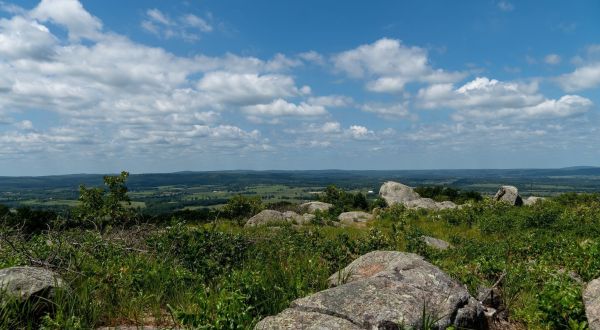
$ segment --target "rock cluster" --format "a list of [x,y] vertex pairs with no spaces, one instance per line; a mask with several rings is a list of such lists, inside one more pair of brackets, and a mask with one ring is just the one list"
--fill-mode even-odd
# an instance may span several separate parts
[[435,329],[444,329],[452,325],[461,328],[479,329],[483,327],[483,306],[471,296],[465,287],[434,266],[415,254],[392,251],[374,251],[360,257],[342,270],[329,277],[331,288],[294,301],[289,308],[277,315],[268,317],[259,322],[254,329],[399,329],[405,327],[419,327],[423,321],[423,313],[436,321]]
[[278,224],[287,223],[301,225],[309,224],[315,217],[315,215],[307,213],[302,215],[292,211],[281,212],[274,210],[264,210],[249,219],[248,220],[245,225],[247,227],[259,226],[264,225],[274,225]]
[[379,193],[380,197],[384,199],[390,206],[396,204],[401,204],[410,209],[419,209],[438,210],[455,208],[458,206],[454,203],[449,201],[437,202],[429,198],[423,198],[410,187],[400,183],[391,181],[386,181],[381,187]]

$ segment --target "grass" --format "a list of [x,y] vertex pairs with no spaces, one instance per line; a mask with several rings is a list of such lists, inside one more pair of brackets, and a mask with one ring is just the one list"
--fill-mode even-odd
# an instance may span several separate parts
[[[600,275],[600,201],[573,197],[566,202],[556,198],[532,207],[512,207],[485,201],[463,209],[437,212],[413,211],[395,207],[384,210],[366,229],[311,226],[296,228],[286,226],[276,229],[269,227],[244,228],[235,221],[223,219],[207,224],[173,222],[167,227],[148,226],[106,230],[102,232],[78,228],[64,230],[57,228],[28,236],[6,227],[2,228],[2,237],[16,243],[17,251],[6,244],[0,244],[0,267],[32,264],[32,260],[41,260],[51,265],[69,284],[70,289],[58,293],[53,300],[53,312],[42,319],[30,317],[33,308],[15,303],[9,304],[0,315],[0,328],[88,329],[100,326],[153,324],[208,329],[249,329],[265,316],[281,312],[293,300],[327,288],[327,278],[359,256],[374,250],[397,250],[418,253],[467,286],[474,295],[479,286],[490,286],[502,277],[499,285],[511,323],[532,329],[578,329],[587,326],[580,294],[584,284],[571,275],[575,274],[586,282]],[[450,241],[454,248],[444,251],[432,250],[420,240],[422,234]]]

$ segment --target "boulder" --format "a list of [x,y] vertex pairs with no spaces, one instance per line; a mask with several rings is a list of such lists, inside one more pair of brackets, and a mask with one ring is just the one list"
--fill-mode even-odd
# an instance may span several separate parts
[[445,250],[451,247],[450,243],[447,242],[443,240],[428,236],[422,236],[421,238],[422,240],[427,246],[441,250]]
[[379,196],[385,200],[388,205],[401,204],[410,201],[415,200],[420,198],[419,194],[417,193],[410,187],[400,183],[391,181],[386,181],[380,188],[379,192]]
[[360,226],[364,226],[367,222],[373,219],[373,215],[372,214],[360,211],[353,211],[351,212],[347,212],[341,213],[338,217],[339,222],[343,225],[349,226],[356,224]]
[[300,205],[300,209],[306,212],[313,214],[318,211],[323,212],[325,212],[329,210],[329,209],[334,206],[331,204],[317,201],[314,201],[310,202],[304,203]]
[[597,278],[588,283],[585,288],[583,294],[583,301],[585,306],[585,310],[586,316],[588,320],[589,330],[600,330],[600,278]]
[[244,227],[249,227],[265,225],[274,224],[279,224],[285,222],[292,222],[291,218],[286,219],[281,212],[273,210],[264,210],[250,218],[246,223]]
[[309,311],[293,308],[289,308],[274,316],[269,316],[262,320],[255,326],[254,330],[280,330],[294,330],[298,329],[309,330],[359,330],[364,328],[355,325],[350,321],[343,318],[317,312]]
[[494,194],[493,200],[507,203],[511,205],[519,206],[523,204],[523,200],[519,194],[517,188],[513,186],[501,186],[495,195]]
[[[424,310],[430,318],[437,320],[434,329],[445,329],[453,324],[458,328],[482,328],[483,309],[480,303],[470,296],[467,289],[436,267],[425,261],[418,255],[393,251],[374,251],[360,257],[342,270],[332,275],[329,280],[333,287],[304,298],[292,301],[291,308],[282,313],[259,322],[256,329],[296,329],[300,328],[315,329],[395,329],[420,327]],[[328,326],[322,326],[317,316],[310,317],[304,313],[317,313],[328,322]]]
[[300,225],[306,225],[311,223],[314,218],[315,220],[315,215],[308,213],[301,215],[296,213],[296,212],[291,211],[287,211],[283,213],[282,214],[283,218],[288,222],[289,222]]
[[546,199],[543,197],[531,196],[523,200],[523,205],[533,205]]
[[455,208],[458,206],[454,203],[449,201],[437,202],[429,198],[423,198],[410,187],[400,183],[391,181],[387,181],[381,186],[379,194],[390,206],[396,204],[401,204],[410,209],[417,209],[438,210]]
[[38,298],[47,299],[53,296],[56,288],[64,288],[66,285],[59,275],[48,269],[37,267],[11,267],[0,270],[0,289],[7,295],[18,299],[23,302],[29,299],[37,297]]

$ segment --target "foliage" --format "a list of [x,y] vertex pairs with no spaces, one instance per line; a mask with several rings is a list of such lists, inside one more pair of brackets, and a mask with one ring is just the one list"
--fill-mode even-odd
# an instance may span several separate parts
[[224,215],[231,219],[238,220],[244,219],[252,216],[258,213],[264,209],[264,206],[260,197],[258,196],[254,196],[250,197],[239,194],[229,199],[227,203],[223,209]]
[[[374,250],[397,250],[418,253],[467,286],[473,292],[480,286],[489,286],[497,282],[511,322],[520,324],[522,328],[547,329],[582,329],[586,327],[579,277],[585,282],[600,276],[600,202],[591,195],[570,195],[547,199],[533,206],[515,207],[483,200],[462,208],[435,212],[416,211],[397,205],[378,210],[376,219],[366,229],[327,227],[332,213],[318,213],[314,224],[296,228],[243,228],[236,220],[263,208],[259,197],[235,197],[221,210],[184,211],[167,215],[159,226],[115,226],[110,230],[94,230],[84,222],[71,224],[77,228],[53,226],[31,227],[28,235],[5,225],[0,232],[2,239],[11,244],[0,244],[0,266],[5,267],[17,265],[49,266],[59,273],[70,286],[69,290],[59,290],[51,301],[53,309],[41,316],[37,307],[8,300],[0,312],[0,328],[85,329],[123,324],[142,325],[152,318],[155,324],[166,328],[237,329],[251,328],[263,317],[280,312],[296,299],[327,288],[327,278],[361,255]],[[107,182],[108,189],[85,188],[85,203],[90,219],[101,216],[124,220],[120,212],[131,212],[122,203],[127,196],[124,176]],[[336,205],[337,211],[364,206],[362,197],[330,186],[322,198]],[[50,218],[55,215],[34,216],[34,210],[5,213],[5,223],[19,227],[18,219]],[[450,241],[454,248],[438,252],[423,243],[423,234]],[[419,328],[434,328],[438,318],[424,307]],[[108,204],[117,209],[102,211]],[[295,206],[282,202],[282,209]]]
[[124,206],[130,204],[130,199],[127,194],[128,189],[125,183],[130,173],[123,171],[117,176],[104,176],[103,180],[106,187],[97,187],[87,188],[84,184],[80,185],[79,190],[80,195],[79,198],[80,205],[75,209],[76,216],[81,223],[90,223],[102,229],[108,225],[123,224],[132,219],[133,215],[132,211]]
[[421,197],[426,198],[430,198],[434,200],[439,202],[446,201],[451,201],[458,204],[462,204],[469,201],[473,201],[475,202],[483,200],[483,196],[479,192],[473,191],[467,191],[445,186],[419,186],[414,189]]

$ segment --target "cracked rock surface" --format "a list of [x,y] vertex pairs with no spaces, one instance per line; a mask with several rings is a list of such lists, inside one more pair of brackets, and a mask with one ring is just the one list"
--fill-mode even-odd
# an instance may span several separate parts
[[469,294],[465,287],[452,279],[438,268],[427,262],[421,257],[415,254],[392,251],[374,251],[360,257],[342,270],[329,277],[331,288],[294,301],[289,309],[277,315],[265,318],[257,324],[256,329],[398,329],[404,327],[418,327],[422,321],[424,310],[428,317],[437,320],[436,327],[442,330],[451,325],[472,328],[481,328],[483,316],[482,306]]

